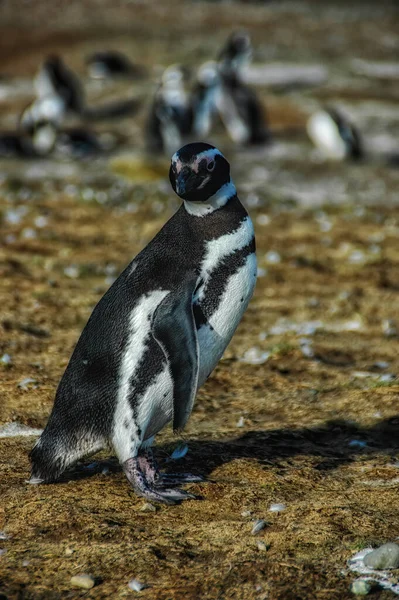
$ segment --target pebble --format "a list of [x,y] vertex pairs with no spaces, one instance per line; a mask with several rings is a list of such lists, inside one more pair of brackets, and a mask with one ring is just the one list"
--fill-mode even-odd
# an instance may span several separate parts
[[245,510],[241,512],[241,516],[244,517],[250,517],[252,513],[253,512],[249,510]]
[[133,591],[139,592],[148,587],[146,584],[142,583],[135,579],[132,579],[128,584],[129,589],[130,589]]
[[184,444],[179,444],[172,453],[170,457],[171,459],[176,460],[182,458],[187,454],[188,450],[188,445],[183,443]]
[[70,556],[74,553],[74,549],[73,548],[67,547],[65,550],[65,554],[66,556]]
[[266,351],[262,351],[259,347],[252,347],[246,351],[241,359],[241,362],[257,365],[258,364],[262,364],[266,362],[270,356],[270,352]]
[[150,503],[144,503],[140,510],[142,512],[156,512],[156,507]]
[[271,512],[281,512],[285,510],[286,509],[286,505],[281,503],[274,503],[270,505],[269,510]]
[[398,329],[397,325],[395,321],[391,319],[387,319],[382,322],[382,331],[385,337],[394,337],[398,336]]
[[17,387],[23,390],[23,391],[27,391],[32,388],[30,386],[34,389],[38,388],[37,387],[37,382],[34,378],[27,377],[18,383]]
[[0,358],[0,361],[3,365],[8,366],[12,364],[12,360],[10,355],[6,353]]
[[244,417],[242,415],[237,422],[236,425],[236,427],[240,428],[244,427],[245,421]]
[[367,442],[360,440],[351,440],[348,444],[349,447],[354,448],[362,449],[366,447],[367,446]]
[[364,563],[367,567],[378,570],[390,569],[394,569],[399,567],[399,545],[394,543],[387,543],[367,554],[364,558]]
[[270,264],[277,264],[281,262],[281,258],[280,254],[276,251],[270,251],[266,253],[264,259],[265,257],[266,262]]
[[257,546],[258,550],[262,552],[266,552],[268,551],[268,547],[264,542],[259,540],[258,542],[257,540]]
[[264,520],[258,519],[254,524],[251,533],[253,535],[255,535],[265,528],[267,524]]
[[79,574],[81,575],[76,575],[71,578],[70,582],[72,586],[81,588],[86,589],[90,589],[94,587],[95,583],[95,581],[93,577],[89,575],[85,574]]
[[372,588],[372,586],[370,582],[362,579],[359,579],[354,581],[351,585],[351,591],[353,594],[363,596],[368,595]]

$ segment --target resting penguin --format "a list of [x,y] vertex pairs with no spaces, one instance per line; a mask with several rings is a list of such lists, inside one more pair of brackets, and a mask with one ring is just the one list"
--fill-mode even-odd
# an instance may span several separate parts
[[342,160],[349,158],[356,160],[362,159],[364,155],[361,138],[360,134],[353,124],[339,111],[335,108],[327,107],[323,110],[318,111],[309,118],[306,126],[308,135],[313,143],[322,153],[327,158],[331,160]]
[[138,495],[155,502],[173,503],[194,496],[171,485],[199,480],[189,474],[168,477],[159,473],[152,459],[150,448],[156,434],[171,420],[174,430],[181,430],[189,420],[197,390],[213,371],[235,331],[252,295],[256,280],[256,264],[254,230],[251,220],[238,198],[230,173],[229,163],[217,149],[207,143],[191,143],[173,154],[169,173],[172,189],[185,202],[118,278],[96,306],[78,342],[57,390],[54,406],[45,430],[31,452],[32,470],[31,483],[54,481],[72,463],[109,445],[113,447],[127,477]]

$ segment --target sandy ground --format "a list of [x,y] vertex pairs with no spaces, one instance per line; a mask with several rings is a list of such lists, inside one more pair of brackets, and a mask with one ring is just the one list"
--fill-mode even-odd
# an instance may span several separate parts
[[[231,152],[234,177],[255,223],[260,271],[255,296],[224,358],[199,393],[191,419],[182,439],[165,430],[157,439],[156,454],[164,469],[198,472],[210,481],[187,487],[202,499],[146,512],[109,452],[86,460],[55,485],[29,486],[29,453],[35,437],[0,437],[0,596],[20,600],[139,597],[158,600],[237,599],[344,599],[353,597],[348,588],[356,576],[346,570],[346,562],[357,550],[395,540],[399,535],[398,465],[399,321],[399,223],[394,202],[399,174],[378,164],[326,165],[296,156],[278,159],[279,141],[269,163],[265,156]],[[107,161],[87,163],[68,182],[70,163],[51,163],[46,166],[48,177],[26,179],[5,163],[0,188],[0,426],[13,421],[36,429],[45,426],[57,384],[79,335],[96,302],[127,263],[150,240],[178,205],[166,183],[150,180],[160,174],[147,174],[147,183],[116,183]],[[1,39],[6,74],[31,75],[40,56],[51,50],[70,51],[72,64],[82,50],[90,47],[90,35],[77,31],[65,35],[38,33],[29,38],[26,64],[9,29]],[[373,26],[394,37],[394,15],[375,6],[354,33],[352,13],[341,8],[342,37],[351,32],[366,54],[389,60],[389,43],[378,45]],[[326,61],[335,44],[325,38],[325,23],[315,25],[310,12],[300,12],[293,38],[300,44],[312,30],[315,36],[303,53],[308,60],[315,47]],[[271,125],[303,126],[303,115],[292,98],[270,95]],[[212,10],[217,10],[225,29],[211,43],[216,47],[231,24],[231,4],[221,8],[194,3],[191,15],[203,14],[203,26],[210,26]],[[270,36],[282,49],[282,57],[290,60],[286,18],[270,9]],[[271,171],[255,190],[248,187],[247,167],[254,159]],[[363,92],[368,100],[383,92],[392,103],[398,96],[397,85],[377,83]],[[82,572],[97,578],[91,591],[72,589],[69,579]],[[89,21],[90,13],[71,2],[64,22]],[[262,32],[256,21],[259,8],[250,6],[244,20],[260,43]],[[172,464],[168,457],[180,441],[188,443],[188,455]],[[346,95],[343,87],[316,90],[313,97]],[[149,586],[138,595],[127,587],[133,577]],[[2,4],[4,22],[18,19],[9,2]],[[257,518],[267,523],[257,535],[250,534]],[[115,36],[129,7],[122,1]],[[172,42],[161,37],[161,48],[173,55]],[[2,116],[6,118],[13,105],[5,101]],[[37,19],[43,19],[45,3],[39,3]],[[54,5],[52,17],[59,25],[62,20]],[[392,598],[390,592],[377,592],[378,599]],[[269,511],[272,504],[283,504],[281,512]],[[311,192],[321,200],[304,202]],[[341,58],[333,55],[333,73]],[[180,23],[190,23],[187,10]],[[202,38],[193,36],[197,49]],[[26,25],[26,12],[18,17]],[[96,184],[90,179],[97,170]]]

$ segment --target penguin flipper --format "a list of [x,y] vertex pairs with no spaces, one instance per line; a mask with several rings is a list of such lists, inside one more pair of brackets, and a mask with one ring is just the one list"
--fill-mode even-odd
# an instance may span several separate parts
[[153,317],[152,328],[152,335],[161,347],[168,361],[174,385],[173,396],[173,427],[174,431],[183,429],[186,424],[191,413],[198,385],[199,355],[197,332],[193,311],[193,295],[196,285],[196,279],[186,282],[176,290],[170,292],[158,306]]

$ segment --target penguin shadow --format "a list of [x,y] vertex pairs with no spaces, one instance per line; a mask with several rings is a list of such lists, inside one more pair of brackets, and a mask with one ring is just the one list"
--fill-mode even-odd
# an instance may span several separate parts
[[265,468],[269,466],[278,466],[279,461],[299,456],[315,457],[317,463],[314,468],[321,471],[330,471],[354,461],[360,456],[370,456],[383,454],[390,457],[395,461],[399,448],[398,428],[399,424],[399,415],[380,422],[370,427],[362,427],[353,422],[338,419],[329,421],[318,427],[295,429],[283,429],[248,431],[236,438],[223,439],[219,441],[189,441],[189,453],[176,466],[184,462],[184,471],[197,472],[206,478],[212,478],[213,471],[224,464],[240,459],[248,459],[256,461]]
[[[331,471],[342,465],[353,462],[360,456],[387,455],[394,461],[399,450],[399,440],[398,435],[399,415],[379,422],[371,427],[362,427],[351,421],[339,420],[331,420],[320,426],[300,429],[281,429],[248,431],[238,437],[225,437],[219,440],[187,440],[189,450],[185,457],[178,460],[170,460],[170,455],[176,444],[169,443],[155,447],[155,453],[161,469],[166,472],[189,472],[203,476],[205,480],[214,481],[213,473],[218,467],[238,459],[248,459],[256,461],[265,468],[279,465],[279,461],[297,456],[315,457],[317,463],[314,468],[320,471]],[[104,459],[87,462],[78,463],[62,475],[58,482],[84,479],[99,474],[106,475],[120,472],[121,468],[116,458]]]

